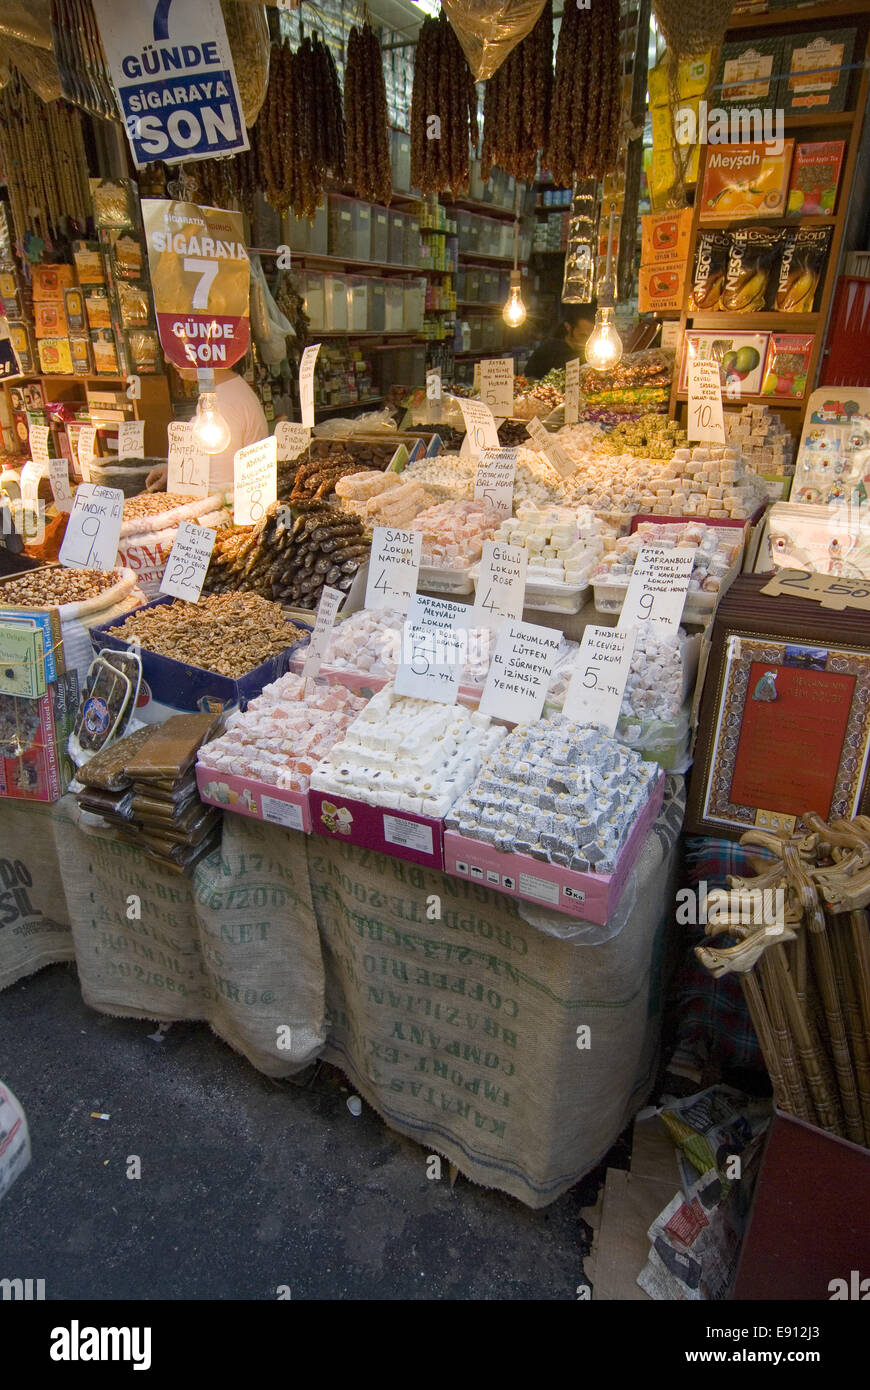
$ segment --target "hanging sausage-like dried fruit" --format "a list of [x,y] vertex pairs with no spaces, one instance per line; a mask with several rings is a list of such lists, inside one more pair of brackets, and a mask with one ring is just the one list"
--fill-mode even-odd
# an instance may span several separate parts
[[345,72],[344,109],[347,149],[347,175],[349,183],[357,195],[375,202],[388,204],[391,198],[392,182],[386,92],[380,45],[370,24],[366,22],[362,28],[353,27],[349,34]]
[[536,174],[538,153],[546,142],[553,81],[553,23],[552,0],[548,0],[531,34],[515,47],[485,86],[484,117],[481,171],[485,178],[493,165],[521,180],[533,180]]
[[601,178],[615,166],[619,146],[622,97],[622,69],[619,0],[597,0],[588,10],[566,4],[557,49],[548,139],[544,154],[544,162],[558,184],[569,187],[576,178]]
[[473,77],[458,40],[443,11],[438,17],[424,20],[418,36],[411,107],[411,182],[425,194],[449,191],[455,196],[466,193],[469,185],[471,144],[478,140],[477,95]]

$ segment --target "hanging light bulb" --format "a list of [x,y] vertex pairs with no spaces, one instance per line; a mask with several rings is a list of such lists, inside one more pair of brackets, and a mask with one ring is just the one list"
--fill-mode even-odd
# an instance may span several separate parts
[[598,305],[593,330],[585,344],[585,352],[587,363],[594,368],[601,370],[616,365],[622,357],[623,345],[615,325],[614,288],[612,273],[612,250],[615,207],[611,204],[605,275],[598,294]]
[[620,361],[623,349],[622,340],[616,329],[614,319],[614,308],[610,306],[603,306],[599,303],[592,332],[585,343],[585,354],[587,363],[594,368],[601,370],[614,366]]
[[521,273],[515,269],[511,274],[511,278],[509,296],[503,308],[502,315],[506,324],[511,327],[517,327],[525,321],[527,310],[521,296]]
[[191,432],[191,442],[196,448],[208,454],[218,454],[227,449],[231,438],[230,425],[217,409],[216,393],[207,391],[200,394]]

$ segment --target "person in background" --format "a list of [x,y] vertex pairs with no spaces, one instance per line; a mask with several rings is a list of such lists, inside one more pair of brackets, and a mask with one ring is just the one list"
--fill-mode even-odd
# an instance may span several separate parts
[[593,330],[596,309],[595,303],[585,304],[561,304],[562,317],[553,334],[539,345],[530,356],[524,374],[528,379],[538,380],[546,376],[551,370],[564,367],[569,360],[576,357],[584,358],[584,344]]
[[[246,359],[242,358],[234,367],[215,370],[216,400],[217,409],[226,420],[231,430],[230,443],[225,451],[209,456],[210,464],[209,481],[212,492],[232,490],[234,479],[234,457],[237,450],[269,436],[269,428],[259,399],[242,375]],[[166,490],[169,466],[163,465],[150,471],[146,479],[146,487],[151,491]],[[179,369],[179,375],[186,380],[196,380],[196,369]]]

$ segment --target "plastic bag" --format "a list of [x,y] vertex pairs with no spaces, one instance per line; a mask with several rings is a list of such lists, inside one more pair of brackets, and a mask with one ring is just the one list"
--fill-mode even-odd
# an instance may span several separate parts
[[511,52],[533,29],[544,8],[544,0],[489,0],[445,0],[444,8],[460,42],[476,82],[491,78]]
[[390,411],[386,408],[379,411],[368,413],[353,419],[338,418],[324,422],[315,428],[314,433],[317,438],[345,438],[357,434],[396,433],[397,425]]
[[53,54],[34,44],[6,37],[0,37],[0,53],[4,62],[11,63],[19,72],[27,84],[43,102],[52,102],[60,99],[63,95],[59,72]]
[[248,129],[254,125],[264,100],[268,84],[270,53],[270,43],[268,23],[264,5],[251,3],[239,4],[232,0],[221,0],[221,6],[241,98],[244,117]]
[[250,311],[252,331],[263,360],[267,365],[277,365],[287,357],[286,337],[296,337],[294,328],[278,307],[269,289],[259,257],[253,257],[250,265],[251,273]]

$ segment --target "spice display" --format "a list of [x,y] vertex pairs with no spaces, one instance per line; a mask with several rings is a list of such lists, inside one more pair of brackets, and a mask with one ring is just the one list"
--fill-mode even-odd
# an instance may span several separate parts
[[489,717],[459,705],[450,706],[396,695],[389,685],[375,695],[311,774],[310,789],[349,797],[372,804],[440,818],[446,815],[456,799],[468,787],[486,757],[506,735],[504,729],[491,723]]
[[576,178],[601,178],[616,165],[621,123],[622,85],[619,0],[598,0],[586,10],[574,5],[565,6],[557,48],[548,139],[543,161],[558,185],[571,187]]
[[531,181],[535,178],[539,152],[546,144],[553,82],[553,13],[551,0],[547,0],[531,33],[514,47],[485,85],[483,136],[481,163],[482,176],[487,177],[494,164],[517,179]]
[[231,678],[237,678],[249,672],[271,657],[307,638],[307,632],[288,622],[280,606],[252,592],[223,595],[209,595],[195,604],[179,600],[134,612],[121,624],[110,629],[113,635],[127,642],[136,642],[145,650]]
[[361,28],[352,27],[348,38],[345,70],[344,111],[347,146],[347,178],[356,195],[379,203],[390,204],[392,191],[392,176],[386,90],[380,45],[370,23],[366,21]]
[[605,548],[604,528],[596,524],[592,511],[555,507],[541,509],[527,504],[519,507],[516,516],[502,521],[495,538],[509,545],[523,546],[528,552],[527,569],[527,584],[539,580],[576,585],[585,584],[597,560],[603,555]]
[[442,569],[467,569],[481,558],[484,541],[494,536],[499,523],[499,515],[485,499],[442,503],[426,508],[411,521],[409,529],[422,532],[421,566]]
[[[472,75],[458,39],[443,11],[436,17],[427,17],[420,27],[415,58],[410,120],[411,142],[411,183],[424,194],[449,190],[456,196],[468,193],[470,170],[470,146],[478,141],[477,94]],[[439,123],[438,138],[433,138],[433,119]]]
[[300,504],[292,517],[287,506],[275,502],[253,528],[232,528],[218,532],[203,590],[212,593],[223,593],[240,588],[308,609],[317,607],[324,584],[348,592],[355,576],[371,551],[361,520],[323,504]]
[[83,229],[92,210],[88,179],[88,163],[83,139],[81,114],[61,102],[42,102],[15,70],[0,92],[0,166],[3,170],[17,239],[22,245],[28,233],[51,241],[64,230],[65,218],[73,218]]
[[312,769],[332,748],[366,704],[365,698],[355,695],[340,685],[312,684],[298,676],[287,674],[263,688],[263,693],[250,702],[245,712],[234,711],[226,718],[226,732],[200,749],[197,763],[219,773],[250,778],[287,790],[307,792]]
[[593,727],[584,727],[562,716],[534,721],[515,729],[488,759],[466,794],[461,797],[446,818],[446,827],[488,844],[505,853],[522,853],[581,872],[611,873],[638,816],[648,800],[659,774],[658,766]]
[[102,572],[93,570],[58,567],[38,569],[4,583],[0,584],[0,601],[4,606],[11,605],[21,607],[52,607],[94,598],[118,584],[123,578],[123,571],[117,570]]

